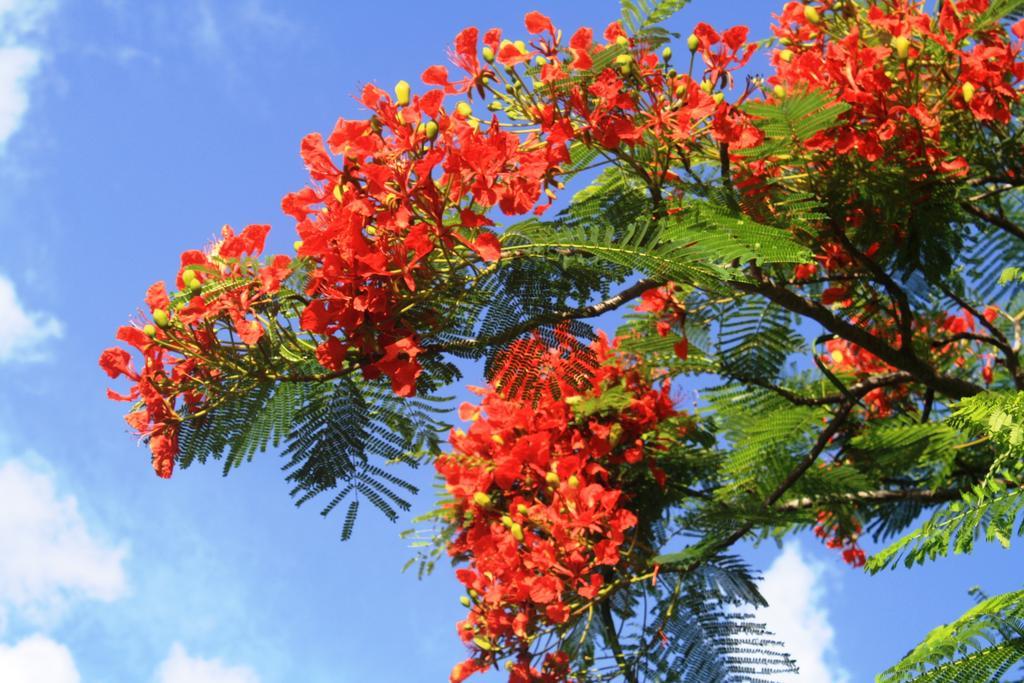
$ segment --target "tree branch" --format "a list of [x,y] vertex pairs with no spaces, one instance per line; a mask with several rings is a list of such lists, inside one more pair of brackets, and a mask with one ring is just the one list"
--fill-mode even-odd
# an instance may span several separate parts
[[497,334],[439,344],[427,345],[423,350],[430,354],[449,352],[474,350],[484,347],[505,344],[515,339],[521,335],[543,325],[551,325],[566,321],[596,317],[618,308],[631,301],[650,289],[663,285],[663,281],[651,279],[643,279],[613,296],[598,303],[563,311],[558,311],[537,316],[512,327]]
[[762,295],[785,309],[816,321],[830,332],[865,349],[890,365],[909,374],[920,383],[953,398],[961,398],[983,392],[983,387],[959,378],[939,374],[932,366],[913,354],[910,348],[895,349],[883,340],[864,329],[836,316],[828,309],[768,280],[755,267],[751,271],[756,278],[754,282],[733,280],[731,284],[741,291]]
[[1019,239],[1024,240],[1024,228],[1004,217],[990,212],[965,201],[960,203],[963,209],[975,217],[985,221],[992,225],[1000,228]]

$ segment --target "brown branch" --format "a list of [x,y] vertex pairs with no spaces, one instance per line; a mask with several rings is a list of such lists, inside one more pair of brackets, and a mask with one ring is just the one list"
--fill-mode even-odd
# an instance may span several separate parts
[[975,217],[985,221],[992,225],[1000,228],[1019,239],[1024,240],[1024,228],[1004,217],[990,212],[965,201],[960,203],[963,209]]
[[762,379],[732,374],[738,381],[769,390],[781,396],[794,405],[811,406],[831,405],[841,403],[851,396],[860,397],[877,388],[902,384],[910,382],[914,379],[909,373],[898,372],[870,377],[846,388],[847,394],[835,393],[817,397],[803,396],[795,392]]
[[596,317],[618,308],[631,301],[650,289],[664,284],[662,280],[643,279],[613,296],[600,302],[574,309],[543,314],[514,326],[498,334],[426,346],[424,352],[432,354],[448,352],[473,350],[488,346],[500,345],[511,341],[523,334],[543,325],[550,325],[568,321]]
[[838,502],[855,503],[859,502],[868,503],[883,503],[905,501],[916,501],[926,505],[934,505],[959,499],[962,495],[962,491],[955,489],[941,489],[937,490],[927,489],[884,489],[880,490],[862,491],[822,497],[805,497],[788,500],[776,507],[780,510],[797,510],[816,507]]
[[910,348],[896,349],[883,340],[864,329],[836,316],[825,306],[809,300],[783,287],[776,285],[761,275],[759,269],[751,268],[755,281],[731,281],[732,285],[741,291],[762,295],[786,309],[815,321],[834,334],[865,349],[890,365],[909,374],[920,383],[952,398],[961,398],[983,392],[983,387],[965,380],[938,373],[932,366],[915,355]]

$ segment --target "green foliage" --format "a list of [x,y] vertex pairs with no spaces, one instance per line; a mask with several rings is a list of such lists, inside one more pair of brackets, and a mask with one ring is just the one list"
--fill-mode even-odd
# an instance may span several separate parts
[[622,24],[629,34],[648,45],[654,47],[667,42],[670,37],[676,36],[657,25],[668,19],[688,4],[690,0],[620,0],[622,15]]
[[678,212],[660,220],[638,219],[630,224],[578,226],[567,224],[552,226],[535,221],[522,224],[509,231],[518,239],[507,244],[506,252],[542,255],[556,254],[560,251],[584,252],[600,260],[628,270],[641,272],[656,279],[703,285],[707,289],[721,288],[721,282],[742,276],[733,266],[733,262],[800,263],[809,259],[811,255],[783,230],[758,223],[709,202],[689,201],[683,204]]
[[999,453],[993,460],[986,477],[962,493],[962,498],[937,513],[921,527],[874,556],[868,564],[869,571],[876,572],[901,562],[908,567],[948,554],[950,547],[957,553],[970,553],[976,539],[983,536],[987,541],[996,540],[1008,548],[1013,536],[1024,534],[1024,523],[1014,531],[1016,520],[1024,505],[1024,491],[1020,474],[1024,466],[1020,448],[1024,433],[1024,392],[985,392],[960,402],[948,420],[950,426],[982,435],[973,445],[993,445]]
[[755,118],[755,124],[764,134],[764,140],[761,145],[737,152],[742,156],[761,158],[791,153],[794,149],[818,133],[832,128],[849,106],[844,103],[831,101],[826,93],[818,91],[803,93],[793,93],[771,102],[751,102],[744,105],[742,109]]
[[877,679],[881,683],[955,683],[963,681],[974,683],[987,683],[1006,680],[1002,677],[1024,658],[1024,591],[1016,591],[985,599],[951,623],[936,628],[898,664],[882,673]]
[[436,450],[441,424],[436,416],[444,409],[444,402],[433,399],[402,399],[394,396],[389,388],[357,381],[351,377],[340,377],[331,382],[305,382],[255,383],[243,390],[239,387],[208,413],[185,420],[180,439],[182,467],[211,458],[224,458],[224,474],[268,448],[283,447],[284,468],[298,506],[323,493],[332,495],[321,512],[325,516],[346,499],[350,499],[342,526],[342,539],[350,538],[361,499],[365,500],[394,521],[398,511],[410,508],[406,496],[416,493],[416,488],[386,468],[394,463],[416,466],[415,452]]

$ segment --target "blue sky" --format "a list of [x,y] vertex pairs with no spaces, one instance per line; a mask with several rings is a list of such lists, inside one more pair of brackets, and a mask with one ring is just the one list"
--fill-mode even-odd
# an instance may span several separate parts
[[[444,61],[445,47],[465,25],[521,30],[523,13],[540,8],[568,31],[579,25],[602,27],[617,14],[616,2],[372,3],[244,0],[0,0],[0,466],[0,680],[12,683],[252,683],[445,680],[452,663],[465,656],[454,633],[460,590],[444,570],[424,581],[399,571],[411,552],[397,534],[409,521],[393,525],[372,513],[362,516],[353,541],[338,542],[339,522],[292,506],[275,455],[267,454],[223,480],[218,466],[180,471],[170,482],[158,480],[121,421],[124,406],[107,402],[96,356],[138,306],[149,283],[173,274],[179,251],[206,244],[222,224],[272,223],[271,249],[285,250],[292,240],[292,222],[278,210],[281,196],[306,182],[297,146],[305,132],[329,131],[338,115],[359,115],[353,96],[369,80],[386,87],[403,78],[415,83],[425,66]],[[851,571],[809,537],[786,545],[743,549],[767,573],[766,591],[776,604],[763,616],[789,643],[805,668],[800,681],[866,681],[914,644],[930,628],[971,604],[965,590],[977,584],[992,592],[1013,588],[1022,553],[985,546],[974,556],[871,578]],[[699,19],[723,27],[746,22],[762,36],[774,2],[698,0],[671,23],[685,35]],[[430,507],[430,471],[412,475],[424,489],[416,511]]]

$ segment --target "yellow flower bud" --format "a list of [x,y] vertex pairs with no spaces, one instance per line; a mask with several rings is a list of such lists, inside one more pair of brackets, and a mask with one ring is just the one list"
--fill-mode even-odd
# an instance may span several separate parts
[[196,278],[196,275],[194,271],[190,269],[186,269],[182,274],[182,279],[186,284],[191,280]]
[[822,20],[817,10],[813,6],[809,5],[805,5],[804,10],[804,16],[807,21],[813,24],[818,24]]
[[456,113],[463,117],[469,117],[472,113],[472,109],[468,102],[460,101],[456,107]]
[[970,103],[974,96],[976,90],[974,85],[969,82],[965,82],[962,87],[962,93],[965,103]]
[[169,318],[168,314],[165,310],[161,309],[157,309],[153,311],[153,319],[157,326],[161,327],[165,327],[169,322]]
[[502,110],[503,106],[501,102],[496,99],[488,104],[488,109],[492,111],[498,111]]
[[668,46],[663,49],[662,54],[662,58],[666,61],[670,60],[672,56],[672,52],[671,47]]
[[685,85],[678,85],[675,90],[674,93],[677,98],[683,98],[687,93],[687,89]]
[[505,442],[503,438],[500,434],[495,433],[491,435],[491,440],[495,443],[499,445],[504,445]]
[[627,37],[620,35],[615,40],[616,44],[621,47],[629,47],[629,40]]
[[513,44],[516,48],[521,54],[527,54],[528,50],[525,42],[521,40],[516,40]]
[[341,184],[337,184],[334,188],[332,193],[335,199],[340,203],[343,201],[344,188]]
[[490,642],[490,641],[485,638],[480,636],[477,636],[473,638],[474,645],[475,644],[482,650],[486,651],[490,651],[493,647]]
[[794,56],[794,52],[789,49],[783,49],[779,55],[781,60],[786,62],[790,62]]
[[548,472],[545,477],[546,482],[553,485],[557,485],[560,481],[558,474],[554,472]]
[[523,530],[521,525],[517,523],[513,523],[510,528],[511,535],[518,541],[522,541],[524,539],[524,535]]
[[155,337],[157,333],[157,328],[151,324],[146,324],[143,329],[144,334],[150,337]]
[[293,248],[296,252],[297,251],[301,250],[304,244],[302,240],[298,240],[294,242],[293,243]]
[[476,492],[473,496],[473,501],[478,505],[482,507],[488,507],[491,503],[491,497],[487,493],[481,492]]
[[909,39],[904,36],[898,36],[893,41],[893,47],[895,48],[897,55],[900,60],[904,60],[908,59],[910,42]]
[[484,59],[487,63],[493,63],[495,57],[495,53],[493,49],[489,46],[484,46],[482,49],[482,55]]
[[517,511],[521,514],[526,514],[528,511],[528,507],[524,504],[521,503],[517,505]]
[[844,359],[844,355],[841,350],[836,349],[831,352],[830,356],[833,362],[838,363],[842,363]]
[[202,283],[197,277],[193,277],[187,284],[190,290],[194,291],[199,291],[202,287]]
[[713,100],[716,105],[721,103],[724,99],[724,93],[718,92],[712,96]]
[[567,482],[570,487],[575,488],[579,486],[579,478],[575,475],[571,475]]
[[694,34],[690,34],[687,39],[687,45],[690,51],[694,52],[698,49],[700,42],[698,37]]
[[430,120],[424,124],[424,129],[423,133],[428,140],[433,140],[436,138],[439,129],[436,121]]
[[500,518],[503,525],[510,528],[515,521],[508,515],[504,515]]
[[410,102],[411,85],[407,81],[401,80],[396,85],[394,89],[396,96],[396,103],[400,106],[407,106]]
[[463,606],[467,608],[471,607],[472,603],[472,602],[469,597],[464,595],[460,597],[460,602]]
[[773,88],[773,93],[776,97],[780,99],[784,97],[786,93],[785,88],[781,85],[776,84]]
[[541,55],[538,55],[535,59],[535,63],[538,67],[542,67],[548,64],[548,59]]
[[632,55],[628,54],[622,54],[615,57],[615,63],[620,66],[628,66],[632,61]]
[[709,94],[713,91],[713,83],[709,79],[705,79],[701,81],[700,86],[701,90]]

